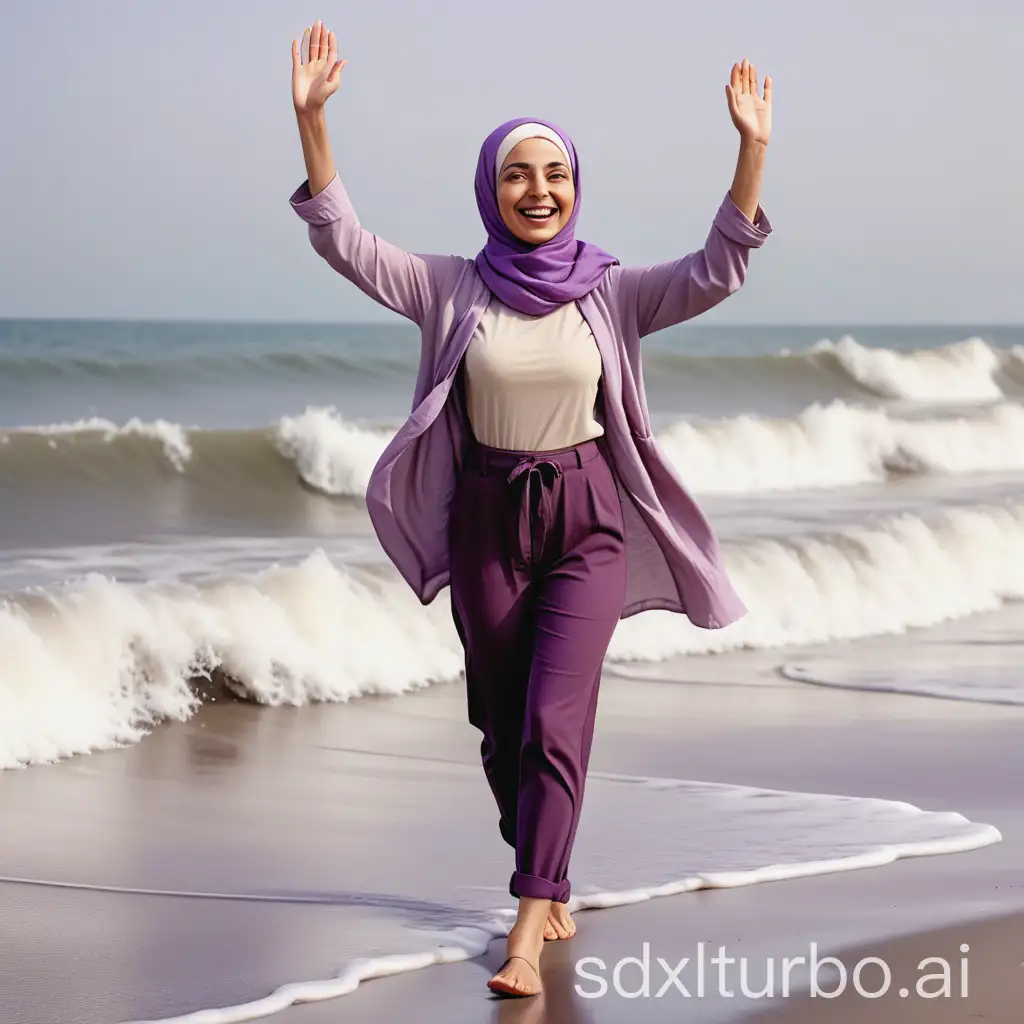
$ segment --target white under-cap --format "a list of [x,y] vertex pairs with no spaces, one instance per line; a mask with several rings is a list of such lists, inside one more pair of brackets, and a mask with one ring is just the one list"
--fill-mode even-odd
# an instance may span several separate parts
[[495,167],[495,178],[496,184],[500,175],[501,169],[510,152],[521,142],[529,138],[543,138],[555,144],[564,155],[567,166],[572,169],[571,159],[565,143],[556,131],[540,123],[524,123],[511,131],[502,142],[497,152]]

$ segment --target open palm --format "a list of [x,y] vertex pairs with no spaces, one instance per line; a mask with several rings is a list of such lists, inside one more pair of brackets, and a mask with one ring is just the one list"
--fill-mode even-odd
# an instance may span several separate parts
[[741,62],[733,65],[730,83],[725,86],[731,116],[735,126],[745,140],[767,143],[771,132],[771,105],[772,79],[768,75],[764,81],[763,97],[758,95],[757,69],[745,59]]
[[292,90],[295,109],[300,112],[314,111],[323,107],[326,101],[338,88],[342,71],[347,61],[337,59],[337,48],[335,35],[319,20],[304,32],[301,44],[295,39],[292,44]]

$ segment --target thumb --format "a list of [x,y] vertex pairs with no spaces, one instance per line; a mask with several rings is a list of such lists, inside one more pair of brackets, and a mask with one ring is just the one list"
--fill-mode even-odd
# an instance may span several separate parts
[[329,73],[328,80],[331,85],[337,85],[340,80],[341,74],[344,67],[347,63],[347,60],[336,61],[334,66]]
[[736,114],[737,110],[735,93],[730,84],[725,84],[725,90],[727,98],[727,102],[731,113]]
[[292,63],[293,71],[299,70],[301,66],[300,54],[298,41],[293,39],[292,48]]

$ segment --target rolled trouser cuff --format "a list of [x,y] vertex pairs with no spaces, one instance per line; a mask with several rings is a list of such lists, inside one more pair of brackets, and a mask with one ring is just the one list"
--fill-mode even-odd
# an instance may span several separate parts
[[517,871],[512,874],[509,888],[510,894],[518,898],[525,897],[532,898],[549,899],[555,902],[566,903],[570,900],[571,886],[568,879],[556,883],[540,877]]

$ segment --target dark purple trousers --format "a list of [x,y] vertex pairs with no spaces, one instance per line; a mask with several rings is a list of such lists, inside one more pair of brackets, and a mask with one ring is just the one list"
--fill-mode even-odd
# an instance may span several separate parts
[[568,865],[579,819],[592,740],[602,662],[625,600],[626,566],[621,505],[613,475],[596,440],[557,452],[535,453],[508,452],[473,443],[461,472],[451,508],[451,593],[453,617],[465,650],[469,721],[483,733],[481,749],[484,770],[498,806],[500,833],[516,852],[516,869],[510,881],[511,895],[569,901]]

